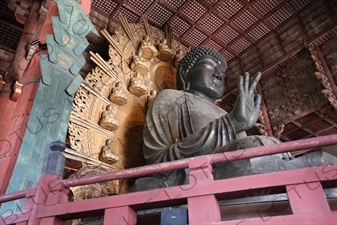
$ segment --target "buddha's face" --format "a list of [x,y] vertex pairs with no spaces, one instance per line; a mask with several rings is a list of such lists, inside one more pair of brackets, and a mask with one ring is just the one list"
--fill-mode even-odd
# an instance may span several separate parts
[[222,64],[219,60],[212,56],[205,55],[200,57],[194,65],[187,73],[184,80],[190,83],[190,88],[189,92],[199,96],[207,98],[211,100],[215,100],[221,98],[225,91],[225,74],[226,66]]

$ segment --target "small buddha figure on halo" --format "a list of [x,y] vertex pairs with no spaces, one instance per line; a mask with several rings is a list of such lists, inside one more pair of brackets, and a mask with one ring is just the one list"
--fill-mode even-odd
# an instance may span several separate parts
[[108,139],[107,138],[106,143],[101,149],[101,152],[99,156],[99,160],[105,163],[110,164],[110,165],[115,163],[118,162],[119,158],[118,154],[114,152],[114,150],[112,146],[113,140],[112,139]]
[[118,129],[119,125],[119,123],[118,119],[117,119],[112,111],[113,107],[110,105],[109,105],[105,108],[107,109],[103,111],[101,117],[99,124],[101,127],[106,129],[110,131],[114,131],[114,130]]
[[153,44],[151,43],[150,38],[147,34],[141,42],[140,45],[138,52],[138,55],[146,59],[150,59],[156,56],[158,51],[157,50]]
[[131,80],[129,88],[130,93],[134,94],[134,95],[138,96],[138,97],[143,95],[146,94],[147,90],[147,88],[143,83],[140,77],[140,73],[136,72],[138,73],[135,73],[134,77],[131,78]]
[[149,107],[152,102],[155,98],[157,94],[157,91],[155,90],[151,90],[149,95],[147,97],[147,103],[146,101],[147,107]]
[[131,68],[132,71],[141,73],[142,74],[146,74],[148,72],[150,65],[150,64],[145,58],[138,54],[139,55],[135,55],[132,57]]
[[118,81],[112,89],[112,91],[109,97],[109,98],[111,101],[113,103],[117,105],[121,106],[127,103],[127,97],[123,91],[121,87],[120,81],[119,83]]
[[159,49],[158,58],[159,58],[164,61],[168,61],[172,60],[174,56],[172,51],[169,47],[167,43],[167,39],[164,38],[161,42],[161,43],[158,44],[158,51]]
[[184,57],[184,53],[180,48],[176,53],[176,54],[174,58],[174,63],[173,63],[175,68],[178,68],[178,66],[180,62],[183,58]]

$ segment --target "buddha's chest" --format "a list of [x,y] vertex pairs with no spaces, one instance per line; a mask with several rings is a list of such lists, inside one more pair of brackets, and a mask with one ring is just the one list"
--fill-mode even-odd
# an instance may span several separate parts
[[213,105],[209,103],[210,104],[205,104],[201,107],[194,107],[196,106],[189,107],[190,114],[190,118],[192,126],[193,132],[199,131],[200,130],[206,126],[211,122],[227,114],[227,112],[215,105]]

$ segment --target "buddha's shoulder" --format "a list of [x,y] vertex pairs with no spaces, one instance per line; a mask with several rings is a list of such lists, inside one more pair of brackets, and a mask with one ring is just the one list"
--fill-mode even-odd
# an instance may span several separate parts
[[182,96],[185,96],[187,93],[183,91],[176,90],[170,89],[165,89],[163,90],[156,96],[155,100],[169,100],[173,101],[173,100],[178,98]]

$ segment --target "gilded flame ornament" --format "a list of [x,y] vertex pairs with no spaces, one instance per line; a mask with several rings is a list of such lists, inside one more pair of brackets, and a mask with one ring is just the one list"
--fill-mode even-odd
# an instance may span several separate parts
[[[104,30],[100,31],[109,43],[109,59],[105,60],[97,53],[90,52],[92,61],[97,65],[85,78],[75,96],[69,126],[69,138],[71,148],[95,162],[99,162],[101,166],[111,171],[145,165],[142,148],[143,144],[143,128],[148,107],[157,94],[164,89],[175,89],[175,59],[180,58],[175,52],[182,54],[186,53],[186,47],[172,38],[169,48],[166,42],[167,38],[162,30],[151,26],[147,22],[136,24],[128,23],[125,18],[121,17],[122,26],[117,29],[111,34]],[[66,55],[59,59],[66,68],[68,64]],[[121,190],[127,188],[123,186],[117,189]],[[83,165],[87,165],[87,161],[83,161]],[[113,151],[106,151],[108,148]]]

